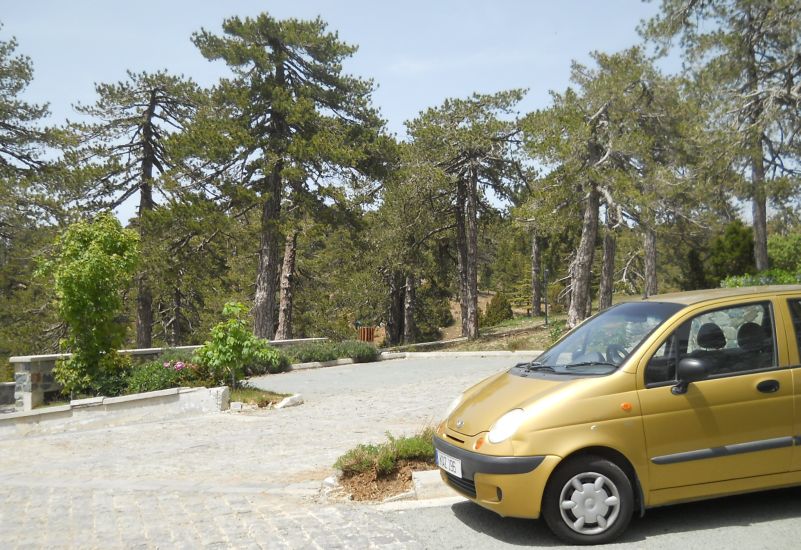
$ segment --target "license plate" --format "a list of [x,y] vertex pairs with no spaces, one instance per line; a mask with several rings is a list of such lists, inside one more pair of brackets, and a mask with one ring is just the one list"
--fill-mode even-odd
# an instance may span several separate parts
[[447,472],[459,478],[462,478],[462,473],[461,460],[457,459],[437,450],[437,462],[438,466]]

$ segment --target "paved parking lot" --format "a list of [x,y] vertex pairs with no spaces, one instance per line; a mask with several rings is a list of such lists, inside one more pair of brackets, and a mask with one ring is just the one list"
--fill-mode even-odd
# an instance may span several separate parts
[[[467,502],[420,508],[417,503],[384,506],[322,501],[318,490],[336,458],[357,443],[383,440],[385,432],[411,433],[436,420],[453,396],[476,381],[509,365],[511,358],[409,359],[297,372],[255,379],[253,383],[272,390],[303,393],[307,403],[289,410],[228,413],[60,435],[0,441],[0,535],[3,548],[375,548],[508,548],[522,546],[554,546],[555,542],[539,522],[502,519]],[[734,544],[756,548],[794,547],[801,534],[801,490],[796,489],[649,511],[618,546],[630,548],[726,548]]]

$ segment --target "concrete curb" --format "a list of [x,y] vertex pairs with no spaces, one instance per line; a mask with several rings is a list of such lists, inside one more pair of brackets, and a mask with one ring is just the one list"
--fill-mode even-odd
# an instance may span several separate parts
[[460,351],[452,352],[442,351],[420,352],[384,352],[380,355],[382,359],[419,358],[426,358],[447,357],[451,358],[468,357],[529,357],[541,354],[542,350],[519,350],[515,351],[493,350],[487,351]]
[[0,437],[4,439],[34,435],[43,435],[87,430],[162,420],[224,411],[229,409],[230,390],[225,386],[215,388],[176,388],[110,398],[100,397],[72,400],[69,405],[49,407],[29,411],[4,414],[0,419]]
[[457,351],[403,352],[381,352],[376,361],[358,363],[352,359],[347,358],[321,362],[312,362],[292,364],[286,372],[302,370],[324,368],[336,366],[341,366],[353,364],[367,364],[375,362],[398,359],[427,358],[447,357],[451,358],[468,357],[529,357],[541,354],[542,350],[520,350],[516,351],[494,350],[487,351]]

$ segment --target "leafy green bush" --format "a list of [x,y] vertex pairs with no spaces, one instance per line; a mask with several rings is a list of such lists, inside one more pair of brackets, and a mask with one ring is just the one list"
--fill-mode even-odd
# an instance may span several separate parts
[[181,381],[180,371],[159,361],[153,361],[137,366],[133,368],[127,380],[127,393],[139,393],[166,389],[181,386]]
[[513,318],[513,313],[509,302],[504,293],[496,293],[492,298],[490,302],[487,306],[484,314],[480,316],[480,323],[484,326],[493,326],[498,324],[505,320]]
[[552,344],[556,343],[562,336],[566,330],[566,321],[554,321],[549,330],[549,335],[551,343]]
[[118,319],[122,310],[122,291],[126,288],[134,273],[138,258],[138,235],[133,231],[124,229],[113,214],[102,214],[92,221],[75,222],[56,240],[54,260],[42,264],[39,274],[53,274],[59,314],[69,329],[68,336],[62,345],[73,353],[71,358],[59,362],[54,371],[55,378],[64,387],[64,393],[115,394],[122,389],[127,363],[114,352],[123,343],[125,327]]
[[375,361],[378,357],[378,350],[372,345],[365,342],[351,340],[347,340],[334,344],[334,348],[337,358],[351,358],[357,363]]
[[196,387],[204,386],[211,387],[220,384],[207,368],[191,360],[186,352],[169,350],[160,356],[158,360],[147,362],[133,367],[130,371],[126,380],[126,393],[138,393],[185,386]]
[[368,362],[375,361],[378,356],[378,350],[372,345],[365,342],[350,340],[339,342],[318,342],[301,344],[285,347],[283,351],[292,363],[322,362],[345,358],[350,358],[357,362]]
[[792,284],[797,284],[801,283],[801,273],[794,273],[778,269],[771,269],[753,274],[749,274],[727,277],[721,281],[721,287],[728,288],[769,285]]
[[388,441],[379,445],[361,444],[341,456],[335,463],[335,467],[341,470],[345,476],[351,476],[373,470],[377,476],[387,476],[393,473],[397,468],[399,460],[420,460],[434,463],[434,450],[433,443],[434,429],[429,427],[422,430],[419,434],[409,437],[394,438],[390,433],[386,434]]
[[228,302],[223,309],[223,314],[227,319],[214,326],[211,331],[211,338],[196,353],[195,358],[198,363],[208,369],[209,377],[214,384],[226,384],[230,382],[234,386],[245,374],[248,368],[265,369],[270,372],[276,371],[283,365],[280,353],[270,346],[268,341],[257,337],[251,332],[246,317],[246,306],[237,302]]
[[801,272],[801,233],[793,233],[785,235],[773,234],[768,239],[768,253],[771,265],[776,269],[788,272],[795,273]]

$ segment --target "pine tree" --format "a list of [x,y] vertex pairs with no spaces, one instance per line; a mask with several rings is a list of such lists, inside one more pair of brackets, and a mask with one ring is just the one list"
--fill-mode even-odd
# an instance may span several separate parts
[[[371,141],[382,124],[369,104],[373,83],[343,74],[341,63],[356,52],[356,48],[339,40],[337,34],[327,32],[325,23],[319,18],[309,21],[293,19],[278,20],[265,13],[253,18],[230,18],[223,22],[223,36],[218,36],[204,29],[193,36],[193,41],[208,60],[224,60],[234,75],[222,80],[216,90],[217,108],[205,122],[206,132],[218,131],[221,140],[216,161],[222,171],[228,171],[230,185],[224,193],[246,197],[261,213],[261,231],[254,303],[255,334],[270,339],[274,333],[277,283],[282,263],[282,200],[292,192],[297,200],[302,196],[322,202],[327,194],[339,195],[334,179],[348,181],[367,163],[364,148],[352,145]],[[221,123],[216,118],[222,116],[229,120]]]

